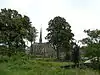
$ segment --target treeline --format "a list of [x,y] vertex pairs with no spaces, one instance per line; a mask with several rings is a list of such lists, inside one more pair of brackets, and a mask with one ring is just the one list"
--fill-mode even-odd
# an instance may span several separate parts
[[[27,41],[29,41],[31,44],[30,48],[30,52],[31,56],[33,54],[33,50],[32,46],[36,39],[37,35],[37,29],[32,25],[30,20],[28,16],[19,14],[18,11],[9,9],[4,8],[6,9],[1,9],[0,16],[0,53],[2,54],[11,56],[11,55],[16,53],[18,51],[25,51],[25,50],[27,46],[25,43]],[[65,59],[69,60],[70,58],[70,53],[73,48],[73,45],[77,46],[78,45],[74,42],[73,41],[74,34],[72,32],[71,27],[67,21],[66,23],[66,20],[62,17],[59,16],[55,17],[56,18],[50,20],[48,24],[49,25],[47,29],[48,33],[46,37],[46,38],[48,41],[56,51],[57,53],[57,58],[59,61],[60,57],[60,51],[63,50],[64,50],[64,51],[66,55]],[[72,52],[73,56],[75,53],[73,54]]]
[[[48,24],[48,28],[47,29],[48,33],[46,37],[46,38],[48,41],[50,43],[57,53],[57,58],[59,61],[60,57],[60,51],[64,50],[65,54],[66,54],[65,59],[68,60],[72,59],[75,63],[78,63],[79,57],[80,56],[82,56],[79,53],[79,48],[82,53],[83,51],[83,57],[93,58],[97,58],[92,61],[94,62],[95,60],[96,64],[100,62],[100,30],[96,29],[97,30],[84,30],[88,37],[81,39],[83,40],[78,40],[84,45],[85,43],[85,46],[84,46],[80,48],[76,42],[74,42],[74,34],[72,32],[70,24],[62,17],[58,16],[57,16],[53,18],[55,19],[51,19]],[[25,51],[25,50],[27,46],[25,43],[27,41],[29,41],[31,43],[30,52],[32,55],[33,51],[32,44],[34,44],[37,36],[37,30],[32,24],[28,16],[19,14],[16,10],[7,9],[5,8],[6,9],[1,9],[0,16],[0,53],[5,55],[9,55],[10,56],[18,51]]]

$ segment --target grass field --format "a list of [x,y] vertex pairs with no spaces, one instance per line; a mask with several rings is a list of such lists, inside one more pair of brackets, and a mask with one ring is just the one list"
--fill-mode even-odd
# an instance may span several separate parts
[[0,75],[99,75],[97,71],[92,70],[88,69],[76,69],[78,68],[74,69],[64,69],[60,68],[60,66],[69,64],[71,63],[65,62],[57,62],[42,60],[31,59],[27,59],[24,57],[16,57],[18,58],[14,57],[12,58],[2,57],[4,58],[0,60],[1,61],[0,66]]

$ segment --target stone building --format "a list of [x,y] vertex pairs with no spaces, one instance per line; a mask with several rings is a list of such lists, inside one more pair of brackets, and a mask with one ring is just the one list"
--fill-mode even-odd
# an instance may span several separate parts
[[48,57],[56,57],[56,52],[49,43],[45,42],[46,43],[42,43],[42,27],[40,30],[40,34],[39,43],[34,43],[33,46],[33,54],[37,56]]

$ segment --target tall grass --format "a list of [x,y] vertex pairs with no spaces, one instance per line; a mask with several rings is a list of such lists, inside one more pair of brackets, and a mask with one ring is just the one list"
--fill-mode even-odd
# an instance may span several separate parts
[[59,67],[63,65],[70,64],[66,62],[61,63],[63,62],[55,62],[51,61],[53,62],[42,60],[29,59],[25,56],[17,55],[14,56],[10,58],[6,56],[4,57],[1,58],[3,59],[0,59],[2,62],[0,64],[0,75],[99,75],[98,72],[90,69],[77,69],[79,68],[73,69],[63,69]]

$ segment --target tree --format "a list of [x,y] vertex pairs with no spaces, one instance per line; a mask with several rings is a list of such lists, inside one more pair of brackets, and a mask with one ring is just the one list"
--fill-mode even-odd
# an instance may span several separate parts
[[59,55],[60,51],[60,50],[63,46],[66,50],[67,48],[66,53],[66,55],[69,50],[70,46],[70,41],[74,35],[73,34],[71,31],[71,27],[65,19],[59,16],[56,17],[52,20],[53,19],[51,19],[48,24],[49,25],[47,29],[48,33],[46,37],[47,40],[48,38],[49,43],[51,43],[52,44],[54,49],[57,51],[57,59],[60,59]]
[[[0,44],[4,45],[8,48],[10,49],[8,50],[12,50],[15,52],[16,51],[14,51],[16,49],[25,49],[25,43],[24,39],[27,39],[27,37],[26,37],[29,32],[29,30],[31,27],[31,23],[29,17],[25,16],[26,15],[23,16],[20,14],[15,10],[8,9],[8,11],[5,7],[5,9],[1,9],[0,16]],[[16,48],[13,50],[13,49],[11,48]]]
[[98,58],[94,60],[99,63],[100,61],[100,30],[96,29],[97,30],[92,30],[88,29],[90,30],[84,30],[84,32],[89,36],[81,40],[82,43],[87,45],[86,46],[84,49],[85,51],[86,49],[85,53],[87,53],[84,55],[90,58]]
[[72,54],[72,61],[76,64],[74,65],[78,67],[79,65],[79,56],[80,58],[79,53],[79,46],[75,43],[73,41],[73,45]]
[[31,51],[30,51],[32,55],[33,51],[33,43],[35,43],[37,35],[37,31],[35,27],[31,27],[28,34],[27,39],[30,41],[31,45]]
[[[85,38],[81,40],[82,43],[88,45],[85,47],[87,51],[87,56],[92,57],[97,57],[95,56],[100,57],[100,54],[98,54],[100,51],[100,45],[99,47],[100,43],[100,30],[96,29],[97,30],[92,30],[88,29],[90,30],[86,30],[83,32],[87,33],[88,37]],[[88,55],[88,53],[89,53],[89,54]]]

